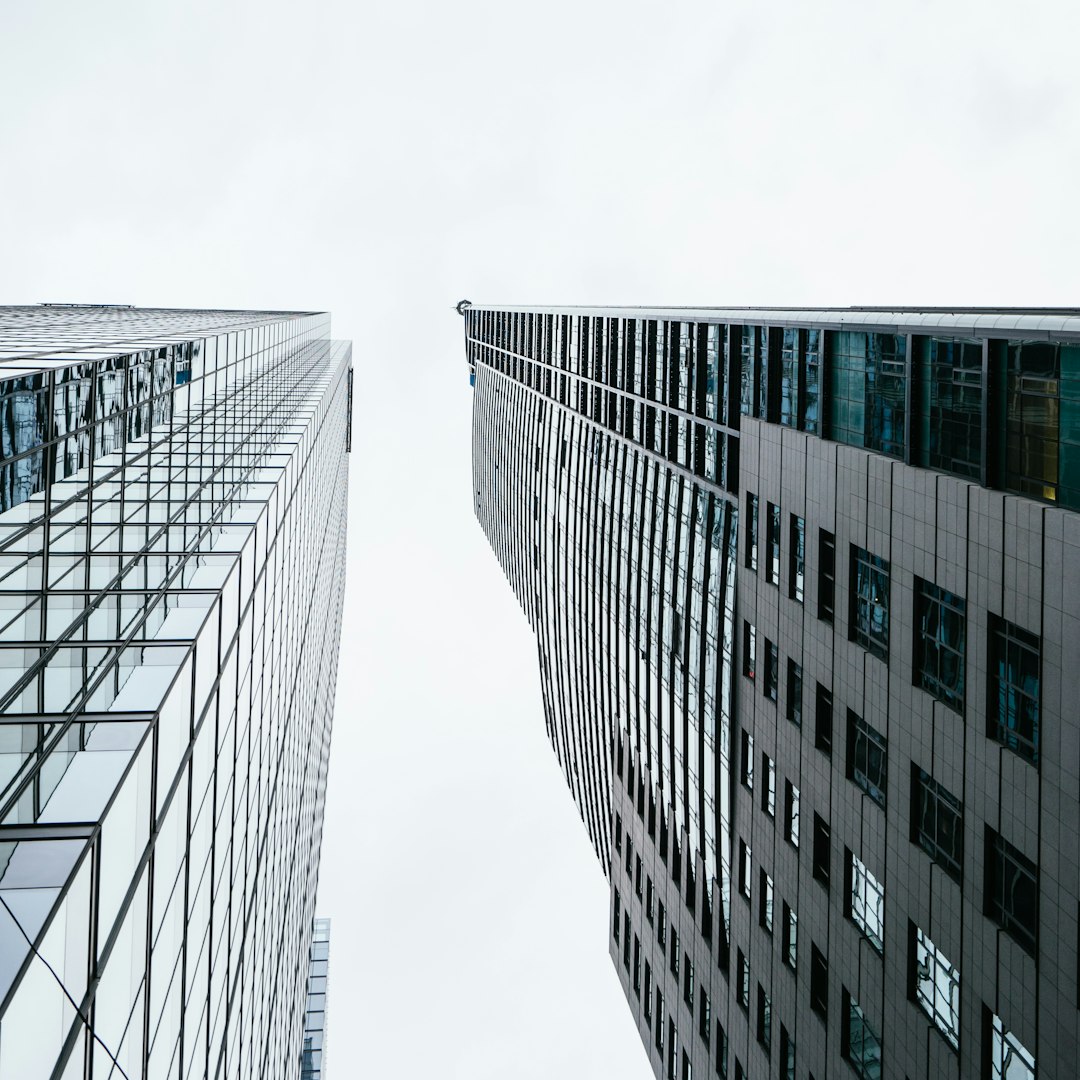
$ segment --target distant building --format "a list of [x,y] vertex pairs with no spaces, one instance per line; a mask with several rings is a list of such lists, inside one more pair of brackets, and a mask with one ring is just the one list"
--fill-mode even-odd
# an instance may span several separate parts
[[318,918],[314,920],[314,931],[311,949],[302,1055],[301,1080],[326,1080],[326,1020],[328,965],[330,933],[330,920]]
[[1080,618],[1080,311],[1004,310],[519,308],[463,306],[473,397],[473,485],[476,513],[536,633],[547,731],[611,887],[610,953],[658,1078],[860,1077],[1029,1079],[1077,1073],[1080,878]]
[[295,1078],[302,1038],[344,587],[351,346],[330,340],[327,314],[64,306],[0,308],[0,1076],[7,1078]]

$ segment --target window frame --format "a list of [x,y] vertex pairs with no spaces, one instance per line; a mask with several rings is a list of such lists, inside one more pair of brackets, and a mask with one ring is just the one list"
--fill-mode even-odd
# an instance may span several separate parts
[[797,912],[788,905],[786,901],[782,901],[783,922],[782,955],[784,964],[793,972],[797,972],[798,958],[798,919]]
[[787,674],[785,704],[785,715],[787,720],[801,730],[803,711],[803,670],[801,665],[797,663],[793,657],[789,657],[787,663]]
[[910,945],[910,986],[912,998],[954,1050],[959,1052],[960,1024],[960,972],[921,928],[909,921]]
[[[984,881],[984,913],[1013,938],[1031,956],[1038,957],[1039,903],[1039,866],[987,824]],[[1031,916],[1033,925],[1028,926],[1024,918],[1016,910],[1014,902],[1018,894],[1017,887],[1021,878],[1029,880],[1033,909]],[[1006,873],[1007,865],[1011,865],[1013,873]]]
[[[924,579],[915,577],[915,606],[913,660],[913,683],[962,716],[965,710],[966,654],[966,603],[964,599]],[[958,633],[958,642],[944,640],[944,627],[951,624]],[[950,681],[946,675],[950,662],[954,665],[954,678]]]
[[757,574],[758,565],[759,500],[757,495],[748,491],[746,504],[747,532],[745,547],[745,568]]
[[885,809],[887,794],[888,754],[887,737],[852,710],[848,708],[847,776],[879,806]]
[[789,779],[785,778],[785,814],[784,823],[786,840],[797,850],[800,845],[800,802],[801,796],[799,788],[792,783]]
[[[878,1080],[882,1074],[882,1041],[867,1021],[863,1011],[845,988],[843,994],[845,1006],[842,1019],[841,1045],[842,1055],[861,1080]],[[854,1047],[853,1034],[856,1024],[860,1035],[859,1041],[858,1058]],[[870,1050],[869,1058],[866,1052],[869,1043]]]
[[[1041,636],[991,613],[988,628],[988,665],[987,733],[990,738],[1038,768],[1042,678]],[[1008,678],[1002,683],[1002,669],[1007,669],[1010,647],[1018,656],[1033,655],[1036,670],[1034,692]],[[1030,734],[1024,733],[1019,721],[1020,703],[1025,703]],[[1009,698],[1014,695],[1018,700],[1016,706],[1011,706]]]
[[[911,841],[919,847],[956,882],[963,885],[964,836],[963,803],[916,763],[912,761],[911,800]],[[949,827],[942,827],[945,816],[953,820],[951,835],[956,838],[953,846],[942,842],[942,837],[950,834]],[[932,816],[933,835],[925,828]]]
[[889,658],[890,634],[891,562],[851,543],[850,548],[850,578],[849,639],[887,663]]
[[781,542],[780,534],[781,526],[781,509],[779,505],[767,501],[766,506],[766,554],[765,577],[766,583],[779,586],[780,576]]
[[855,924],[872,947],[882,956],[884,949],[884,886],[851,849],[846,849],[846,914]]
[[819,527],[818,592],[818,619],[831,624],[835,621],[836,563],[836,540],[834,532]]
[[789,599],[803,605],[805,598],[805,518],[792,513],[789,517]]

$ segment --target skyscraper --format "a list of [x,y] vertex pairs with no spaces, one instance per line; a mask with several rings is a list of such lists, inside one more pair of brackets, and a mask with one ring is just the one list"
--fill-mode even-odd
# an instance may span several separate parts
[[476,513],[536,633],[547,731],[610,885],[609,951],[657,1077],[893,1078],[974,1077],[1014,1080],[1075,1074],[1078,1037],[1080,880],[1080,624],[1070,602],[1080,580],[1080,310],[516,309],[462,305],[473,384],[473,484]]
[[330,919],[317,918],[314,922],[314,931],[311,948],[309,970],[300,1080],[325,1080],[326,1072],[327,995],[330,931]]
[[0,1076],[14,1078],[296,1077],[299,1072],[344,580],[347,461],[351,399],[351,347],[329,339],[329,316],[310,312],[191,311],[49,305],[0,309],[0,995]]

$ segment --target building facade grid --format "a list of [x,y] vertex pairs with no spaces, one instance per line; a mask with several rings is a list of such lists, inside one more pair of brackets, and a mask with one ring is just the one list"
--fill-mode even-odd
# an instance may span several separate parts
[[23,1077],[286,1077],[298,1072],[343,591],[351,348],[329,339],[329,317],[322,313],[186,311],[52,305],[0,310],[0,771],[0,1074]]

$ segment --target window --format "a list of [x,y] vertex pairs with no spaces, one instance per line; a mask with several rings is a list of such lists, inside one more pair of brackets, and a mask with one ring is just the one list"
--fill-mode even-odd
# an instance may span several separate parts
[[887,744],[884,736],[852,711],[848,709],[847,775],[881,807],[885,807],[887,763]]
[[673,1019],[669,1017],[668,1022],[668,1030],[667,1071],[668,1080],[677,1080],[677,1064],[678,1056],[677,1031]]
[[783,328],[780,362],[780,424],[794,428],[801,419],[799,405],[800,376],[802,367],[799,346],[800,331],[796,328]]
[[802,720],[802,690],[803,686],[802,667],[789,657],[787,668],[786,711],[786,718],[797,727],[801,728]]
[[852,544],[851,549],[851,604],[849,626],[849,637],[882,660],[888,660],[889,626],[890,563]]
[[653,989],[651,965],[647,959],[645,965],[644,1002],[644,1016],[647,1023],[651,1023],[652,1015],[652,995]]
[[672,976],[678,981],[680,969],[679,933],[672,927],[670,938],[669,966]]
[[715,1066],[716,1076],[723,1080],[727,1080],[728,1074],[728,1041],[726,1032],[719,1020],[716,1021],[716,1062]]
[[911,923],[912,945],[912,983],[914,998],[954,1049],[958,1049],[960,980],[959,972],[921,929]]
[[792,514],[789,517],[789,597],[797,602],[802,603],[804,599],[805,577],[805,523],[802,517]]
[[779,585],[781,512],[779,506],[771,503],[767,503],[766,533],[767,547],[766,582]]
[[831,692],[818,682],[816,688],[815,719],[815,747],[831,757],[833,721],[833,704]]
[[847,850],[848,900],[848,914],[878,952],[883,952],[884,917],[884,890],[882,885],[859,859],[851,852]]
[[990,1031],[990,1067],[989,1072],[990,1080],[1035,1080],[1036,1075],[1034,1055],[1030,1053],[1013,1033],[1005,1030],[1002,1019],[995,1014],[988,1014]]
[[964,708],[965,646],[965,601],[929,582],[916,577],[916,618],[914,652],[914,682],[953,710],[962,713]]
[[820,420],[819,409],[822,365],[821,360],[821,349],[822,331],[818,329],[808,329],[804,331],[804,351],[803,372],[805,381],[804,398],[802,416],[803,420],[802,429],[813,434],[818,433]]
[[913,762],[912,769],[912,841],[917,844],[957,882],[962,884],[963,868],[963,826],[962,803]]
[[1040,686],[1040,640],[1038,636],[991,614],[989,629],[990,650],[989,663],[990,686],[988,698],[989,736],[1034,764],[1038,765]]
[[740,854],[739,883],[740,893],[749,900],[751,896],[751,889],[752,855],[750,846],[740,839]]
[[828,889],[830,878],[830,830],[828,825],[815,811],[814,818],[813,845],[813,876]]
[[667,941],[666,914],[663,902],[661,901],[658,906],[657,935],[658,944],[665,949]]
[[620,853],[622,852],[622,825],[621,816],[616,812],[615,825],[615,850]]
[[755,678],[756,664],[756,628],[744,619],[743,626],[743,675],[752,680]]
[[1018,341],[1008,343],[1006,399],[1007,430],[1006,489],[1046,500],[1063,501],[1065,506],[1076,506],[1074,484],[1071,478],[1075,436],[1070,437],[1067,418],[1071,409],[1069,379],[1062,383],[1063,360],[1068,369],[1075,366],[1073,346],[1046,342]]
[[683,1080],[692,1080],[692,1068],[691,1063],[685,1049],[684,1049],[681,1056],[682,1060],[682,1072]]
[[635,859],[635,891],[639,901],[642,897],[642,862],[639,854]]
[[831,398],[829,433],[836,441],[877,451],[900,459],[904,457],[905,420],[907,389],[906,335],[856,331],[838,331],[831,335],[829,378]]
[[684,1002],[688,1007],[692,1015],[694,1006],[694,968],[689,956],[689,954],[684,953],[683,960],[683,970],[684,974],[683,981]]
[[745,558],[745,566],[756,573],[758,561],[758,497],[752,493],[747,493],[747,511],[746,515],[747,527]]
[[783,934],[783,961],[794,972],[797,968],[797,915],[784,901],[783,906],[784,929]]
[[631,946],[631,931],[630,918],[628,913],[624,913],[623,922],[623,955],[624,967],[628,973],[630,970]]
[[707,1048],[710,1044],[711,1030],[711,1006],[709,997],[703,985],[699,990],[699,1001],[698,1005],[699,1021],[699,1035]]
[[773,920],[774,886],[771,878],[763,868],[759,871],[759,922],[762,928],[771,935],[773,931]]
[[634,948],[633,953],[634,957],[633,970],[633,987],[636,995],[640,998],[641,994],[640,969],[641,953],[639,936],[634,934]]
[[748,1010],[749,1004],[749,993],[750,979],[749,964],[740,948],[737,952],[737,991],[738,1001],[741,1007]]
[[867,1022],[861,1009],[845,990],[844,995],[844,1021],[842,1033],[842,1052],[861,1080],[879,1080],[882,1075],[882,1061],[881,1040]]
[[793,785],[789,781],[785,781],[785,834],[788,841],[795,847],[799,848],[800,810],[800,793],[798,788]]
[[929,401],[929,414],[921,413],[926,420],[925,443],[919,464],[979,481],[982,461],[981,430],[984,413],[983,394],[983,342],[978,340],[952,339],[929,339],[917,353],[923,352],[923,380]]
[[749,790],[753,790],[754,737],[744,730],[741,734],[741,781]]
[[657,987],[656,994],[656,1010],[655,1045],[657,1050],[662,1052],[664,1047],[664,998],[661,990]]
[[625,865],[625,872],[628,880],[632,880],[633,848],[633,842],[628,834],[626,838]]
[[651,876],[646,875],[646,918],[651,926],[654,922],[654,910],[655,906],[654,899],[654,888]]
[[1038,871],[1035,864],[987,826],[985,886],[985,913],[1032,955],[1036,955],[1036,944],[1038,921]]
[[810,998],[811,1007],[823,1020],[827,1019],[828,1007],[828,963],[823,953],[812,942],[811,947]]
[[768,754],[762,753],[762,769],[764,780],[762,787],[762,809],[771,817],[775,817],[776,789],[776,777],[775,764]]
[[795,1046],[794,1041],[782,1023],[780,1029],[780,1044],[781,1080],[795,1080],[796,1075],[795,1068]]
[[835,535],[827,530],[819,529],[818,613],[818,618],[829,623],[834,622],[835,600]]
[[778,649],[776,644],[766,639],[765,644],[766,648],[765,663],[765,678],[764,693],[767,698],[775,703],[778,699],[778,680],[779,670]]
[[617,888],[614,888],[613,937],[616,944],[620,942],[620,927],[621,899]]
[[758,998],[758,1012],[757,1035],[758,1040],[767,1055],[771,1055],[771,1000],[762,986],[758,984],[757,992]]

